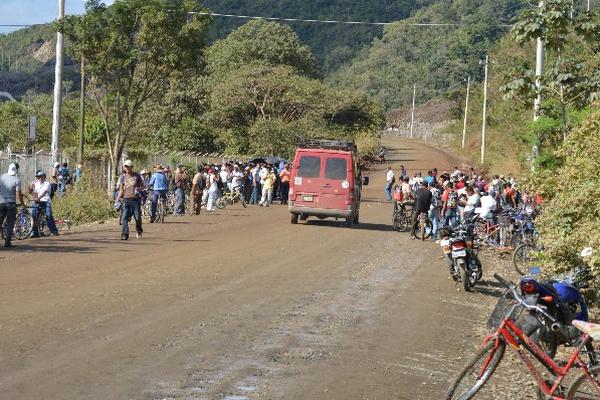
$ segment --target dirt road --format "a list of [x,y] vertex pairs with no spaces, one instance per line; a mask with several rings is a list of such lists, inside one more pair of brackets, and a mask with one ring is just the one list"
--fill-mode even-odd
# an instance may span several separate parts
[[[72,234],[57,238],[17,243],[18,250],[0,252],[0,399],[436,399],[442,396],[465,348],[471,351],[478,339],[472,336],[488,315],[488,289],[484,284],[476,295],[459,292],[449,280],[435,244],[410,241],[407,235],[391,231],[391,206],[383,202],[383,173],[381,169],[371,172],[371,186],[366,188],[359,226],[351,229],[338,222],[309,220],[308,224],[291,225],[285,207],[236,207],[200,217],[169,218],[165,225],[146,225],[144,238],[121,243],[117,226],[94,232]],[[387,139],[386,146],[392,150],[391,164],[421,170],[450,168],[457,162],[442,152],[415,142]]]

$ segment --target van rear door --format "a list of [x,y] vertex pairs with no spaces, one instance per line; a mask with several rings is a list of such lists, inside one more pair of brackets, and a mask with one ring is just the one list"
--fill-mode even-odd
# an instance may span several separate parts
[[320,203],[320,208],[331,209],[348,210],[348,205],[352,204],[351,199],[351,190],[349,177],[352,176],[352,161],[350,155],[340,154],[323,154],[323,162],[324,166],[322,174],[323,178],[323,182],[321,186],[321,191],[322,195]]
[[294,165],[296,172],[294,175],[295,201],[295,205],[315,208],[319,208],[321,199],[321,188],[324,183],[322,177],[322,159],[319,153],[311,152],[303,152],[298,154],[298,157]]

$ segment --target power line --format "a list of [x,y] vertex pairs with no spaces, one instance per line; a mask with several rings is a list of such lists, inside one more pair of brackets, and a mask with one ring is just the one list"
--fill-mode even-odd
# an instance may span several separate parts
[[[277,17],[272,17],[252,16],[232,14],[227,14],[208,12],[190,12],[187,14],[192,14],[230,18],[264,20],[274,21],[293,22],[315,23],[332,24],[360,25],[381,26],[386,26],[398,24],[407,26],[426,27],[456,27],[467,26],[467,24],[453,23],[412,23],[399,21],[389,22],[377,22],[355,21],[328,20],[312,19],[289,18]],[[497,24],[497,26],[507,27],[511,27],[514,25],[506,24]]]

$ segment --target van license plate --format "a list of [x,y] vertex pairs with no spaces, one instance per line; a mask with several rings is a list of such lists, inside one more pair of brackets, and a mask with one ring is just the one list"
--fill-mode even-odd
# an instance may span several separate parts
[[308,202],[312,202],[313,200],[313,196],[311,195],[306,195],[302,196],[303,201]]

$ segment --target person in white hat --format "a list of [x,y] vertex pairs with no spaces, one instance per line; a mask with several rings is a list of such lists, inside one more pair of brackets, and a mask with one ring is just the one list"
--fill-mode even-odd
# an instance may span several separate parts
[[18,176],[18,171],[19,167],[18,163],[11,163],[6,174],[0,176],[0,227],[2,227],[5,219],[7,222],[7,230],[6,230],[4,246],[6,248],[11,248],[16,247],[11,243],[16,217],[16,200],[19,199],[20,204],[24,207],[23,195],[21,189],[21,182]]
[[119,178],[118,185],[118,196],[117,201],[122,203],[122,207],[121,221],[122,229],[121,240],[129,240],[129,221],[132,216],[135,219],[136,225],[137,238],[141,238],[143,233],[141,211],[141,201],[140,199],[141,193],[144,189],[144,183],[142,178],[139,174],[134,172],[133,167],[133,162],[127,159],[123,164],[124,171],[123,175]]

